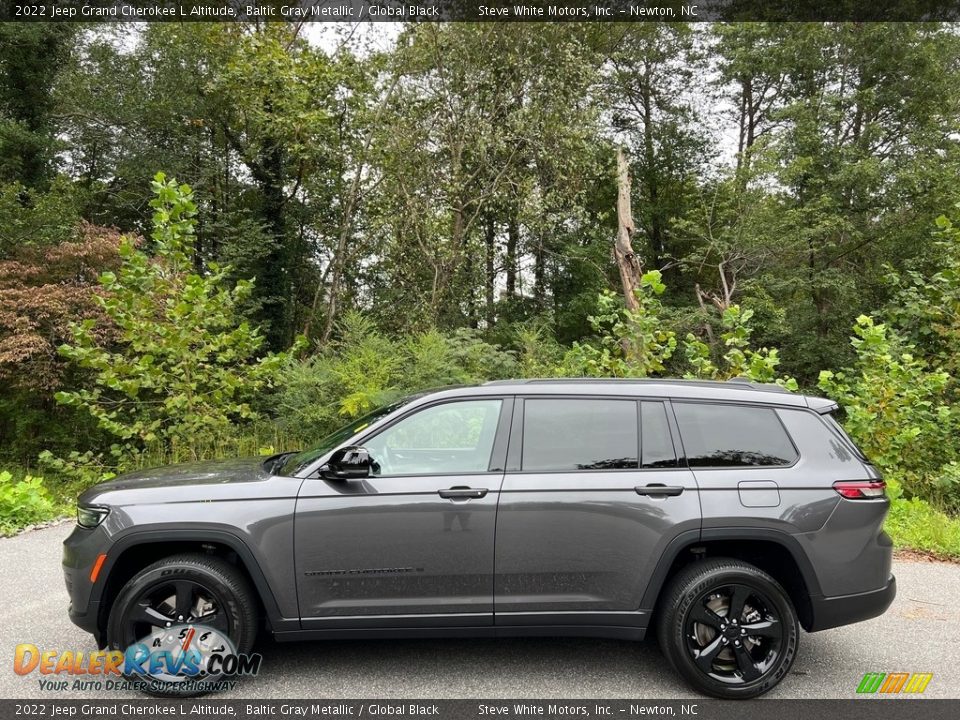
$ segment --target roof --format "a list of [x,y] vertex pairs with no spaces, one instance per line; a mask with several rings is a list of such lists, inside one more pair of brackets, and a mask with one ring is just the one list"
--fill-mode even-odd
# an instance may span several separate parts
[[478,386],[446,389],[441,394],[451,396],[508,394],[529,395],[553,394],[574,395],[599,395],[685,399],[700,399],[811,408],[819,412],[828,412],[837,406],[832,400],[792,392],[778,385],[754,382],[744,378],[721,381],[674,379],[569,378],[540,378],[491,381]]

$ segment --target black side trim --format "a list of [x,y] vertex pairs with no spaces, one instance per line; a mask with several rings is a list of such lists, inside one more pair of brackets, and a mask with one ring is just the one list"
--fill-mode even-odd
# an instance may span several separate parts
[[507,451],[515,402],[513,397],[503,397],[502,406],[495,435],[488,472],[504,472],[507,460]]
[[376,639],[457,638],[495,637],[493,625],[487,626],[441,627],[387,627],[365,628],[336,628],[293,630],[274,633],[274,639],[279,642],[345,639],[349,640]]
[[508,445],[508,450],[506,464],[506,472],[516,472],[521,469],[522,455],[522,446],[524,414],[525,410],[523,397],[515,397],[514,402],[512,420]]
[[[252,580],[263,605],[269,624],[275,630],[300,628],[299,618],[285,618],[281,616],[278,604],[256,558],[241,537],[227,531],[211,529],[175,529],[171,528],[129,532],[119,537],[108,549],[108,555],[101,574],[101,580],[95,584],[90,597],[90,605],[100,604],[102,594],[109,581],[110,574],[120,556],[129,549],[141,545],[179,541],[190,542],[211,542],[225,545],[235,552],[243,562]],[[100,611],[105,612],[110,608],[102,607]]]
[[570,627],[584,627],[588,628],[607,627],[632,628],[645,629],[648,625],[650,612],[642,611],[569,611],[553,612],[549,611],[539,612],[499,612],[495,614],[494,623],[497,628]]
[[807,631],[814,632],[863,621],[879,616],[887,610],[895,598],[897,589],[895,576],[891,576],[886,586],[877,590],[842,596],[811,598],[813,621]]
[[375,639],[513,637],[591,637],[638,641],[644,638],[646,629],[637,627],[603,626],[545,625],[543,626],[516,626],[501,628],[495,628],[491,626],[477,627],[413,628],[336,629],[287,631],[275,633],[274,637],[278,642],[341,639]]

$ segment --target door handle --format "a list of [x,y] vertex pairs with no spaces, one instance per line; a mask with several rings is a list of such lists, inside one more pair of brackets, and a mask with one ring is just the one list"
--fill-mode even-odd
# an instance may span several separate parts
[[661,484],[649,484],[645,486],[636,486],[635,490],[638,495],[656,497],[668,497],[679,496],[685,489],[681,486],[668,486]]
[[473,488],[462,486],[458,486],[447,489],[437,490],[441,498],[452,499],[475,499],[482,498],[488,493],[488,489],[484,488]]

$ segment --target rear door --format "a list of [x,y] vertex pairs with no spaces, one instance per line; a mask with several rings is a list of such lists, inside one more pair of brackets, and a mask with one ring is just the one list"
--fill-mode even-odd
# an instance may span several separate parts
[[495,622],[497,626],[572,624],[646,626],[648,608],[640,608],[643,592],[666,545],[677,535],[688,530],[699,530],[701,515],[697,485],[692,473],[683,467],[674,444],[675,427],[665,403],[622,398],[531,396],[517,400],[497,519],[495,589]]

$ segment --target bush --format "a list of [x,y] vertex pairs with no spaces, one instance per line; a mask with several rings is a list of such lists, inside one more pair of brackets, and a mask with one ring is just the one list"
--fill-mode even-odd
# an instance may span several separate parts
[[338,327],[338,339],[307,360],[287,363],[277,383],[276,409],[278,422],[285,433],[315,438],[321,437],[353,418],[410,393],[452,385],[470,384],[519,375],[519,365],[514,354],[484,340],[474,331],[462,330],[447,335],[432,329],[401,340],[388,337],[379,331],[371,321],[358,313],[352,312],[345,315]]
[[229,269],[208,263],[203,273],[196,271],[188,255],[194,241],[196,208],[190,188],[158,175],[153,184],[153,258],[143,251],[132,237],[123,238],[120,245],[121,265],[117,272],[104,272],[100,277],[99,305],[116,334],[112,343],[102,343],[96,320],[91,319],[72,325],[73,343],[61,346],[60,352],[87,373],[85,387],[56,393],[57,402],[87,412],[113,441],[108,458],[90,453],[75,453],[60,461],[44,453],[46,464],[64,473],[72,464],[81,475],[104,477],[111,468],[123,472],[146,447],[161,445],[164,450],[187,449],[195,460],[206,454],[204,449],[234,435],[237,426],[257,419],[252,404],[271,385],[287,356],[261,352],[264,337],[241,317],[239,308],[251,293],[252,283],[240,280],[232,287],[228,284]]
[[926,501],[917,497],[903,498],[900,484],[894,479],[888,479],[888,493],[891,498],[890,511],[885,523],[885,529],[890,534],[895,546],[900,549],[910,549],[933,553],[945,557],[960,558],[960,519],[948,515],[938,510]]
[[622,377],[643,378],[663,372],[677,345],[675,334],[662,320],[663,308],[660,297],[666,289],[660,271],[651,271],[644,274],[636,294],[638,307],[635,311],[625,307],[619,297],[608,290],[598,297],[598,313],[588,318],[597,337],[595,342],[582,343],[576,342],[565,355],[561,366],[555,370],[558,375],[578,377]]
[[[745,377],[758,382],[779,384],[793,391],[798,389],[796,379],[787,377],[778,377],[776,370],[780,362],[778,350],[766,348],[755,349],[751,347],[752,327],[750,323],[754,313],[751,309],[741,310],[740,305],[732,305],[722,312],[720,326],[721,333],[719,339],[723,353],[714,352],[709,345],[691,333],[687,335],[684,345],[686,357],[691,369],[684,377],[691,378],[724,380],[736,377]],[[714,358],[718,353],[719,359]]]
[[49,520],[57,516],[57,509],[40,477],[27,476],[17,482],[9,471],[0,471],[0,534],[8,535],[28,525]]
[[895,473],[902,478],[904,490],[908,496],[919,496],[937,501],[946,506],[956,503],[957,497],[948,498],[934,482],[945,463],[955,459],[956,410],[943,399],[952,380],[947,373],[930,369],[916,355],[914,347],[906,342],[892,329],[865,316],[859,316],[851,342],[857,355],[854,367],[838,372],[824,371],[820,373],[819,388],[842,405],[846,413],[845,428],[876,465],[887,474]]

